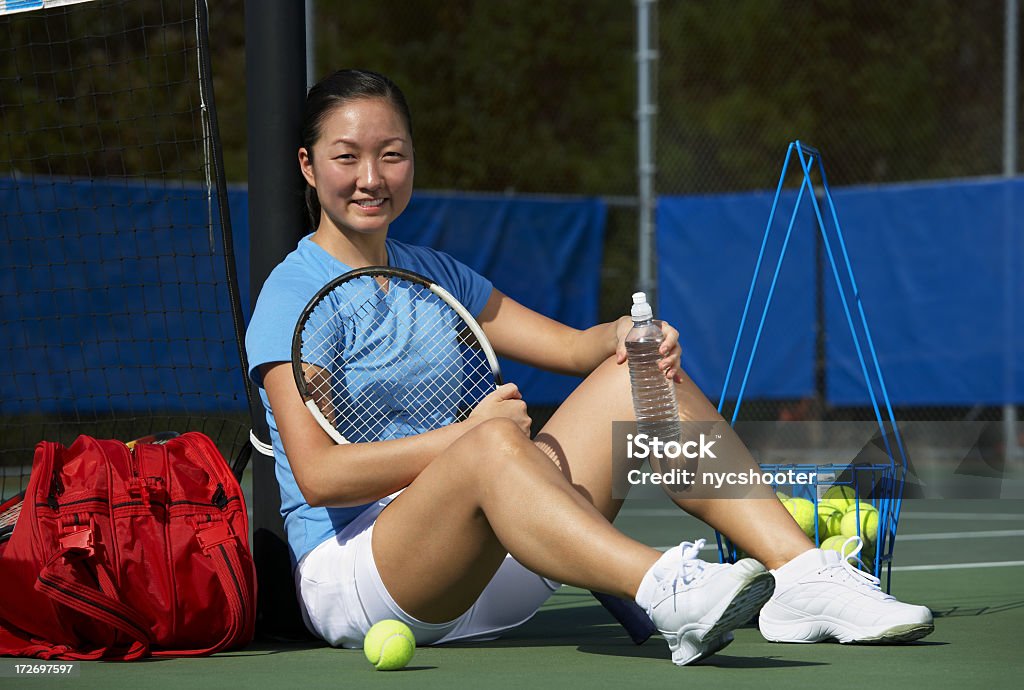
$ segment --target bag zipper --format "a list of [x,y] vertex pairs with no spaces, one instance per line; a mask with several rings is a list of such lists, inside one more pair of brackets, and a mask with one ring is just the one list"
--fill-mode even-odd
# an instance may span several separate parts
[[47,505],[56,512],[59,508],[59,503],[56,497],[63,495],[65,488],[60,477],[59,469],[55,467],[52,470],[51,480],[49,493],[47,499]]
[[[241,608],[242,620],[241,630],[247,630],[249,623],[248,619],[251,603],[239,578],[241,574],[236,566],[236,559],[226,548],[223,543],[217,546],[234,586],[237,602]],[[191,435],[187,433],[176,438],[185,443],[194,451],[211,477],[220,473],[207,456],[209,449],[195,441]],[[241,500],[240,494],[228,497],[222,481],[217,483],[217,488],[211,498],[211,504],[223,511],[231,501]],[[248,528],[248,519],[243,505],[240,517],[246,529]],[[237,633],[231,636],[237,637]],[[237,561],[240,567],[241,562]]]
[[[210,449],[205,447],[194,440],[189,433],[185,433],[173,440],[185,442],[194,452],[194,456],[200,460],[209,476],[216,477],[220,475],[220,468],[215,467],[206,455]],[[216,507],[223,512],[232,501],[241,501],[241,495],[239,494],[229,496],[226,491],[223,482],[218,482],[217,487],[212,495],[208,504]],[[194,501],[176,501],[175,505],[184,504],[204,504]],[[243,520],[248,528],[248,518],[244,509],[241,514]]]

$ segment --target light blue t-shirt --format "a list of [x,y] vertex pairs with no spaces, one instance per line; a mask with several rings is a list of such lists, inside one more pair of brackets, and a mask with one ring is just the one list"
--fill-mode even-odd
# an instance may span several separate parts
[[[290,361],[292,335],[299,315],[318,290],[331,280],[351,270],[311,240],[311,235],[302,239],[296,248],[273,270],[262,288],[246,334],[246,345],[250,377],[256,384],[265,409],[276,461],[276,474],[281,490],[281,510],[294,566],[305,554],[341,530],[370,505],[348,508],[311,507],[305,501],[294,479],[258,369],[262,364]],[[429,278],[448,291],[476,317],[483,310],[492,291],[491,282],[444,253],[429,248],[413,246],[387,239],[388,266],[410,270]],[[372,343],[354,343],[351,347],[372,349]]]

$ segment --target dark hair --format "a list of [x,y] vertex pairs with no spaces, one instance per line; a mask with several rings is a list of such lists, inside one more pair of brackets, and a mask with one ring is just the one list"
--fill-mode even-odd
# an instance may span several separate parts
[[[301,146],[306,149],[308,156],[312,159],[312,148],[322,135],[323,122],[335,107],[357,99],[382,98],[388,100],[402,118],[411,138],[412,132],[412,117],[404,95],[395,83],[383,75],[368,70],[345,69],[337,71],[321,80],[310,89],[307,95],[301,135]],[[321,209],[315,189],[308,185],[305,192],[306,204],[314,230],[319,225]]]

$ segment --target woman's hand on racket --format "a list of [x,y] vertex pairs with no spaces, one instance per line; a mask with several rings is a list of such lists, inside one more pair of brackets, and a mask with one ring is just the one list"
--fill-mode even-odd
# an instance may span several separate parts
[[[681,348],[679,344],[679,331],[664,321],[653,320],[661,328],[664,338],[659,349],[662,358],[658,362],[658,367],[668,379],[676,383],[682,383],[680,363],[681,359]],[[624,364],[628,359],[625,340],[632,326],[632,320],[628,315],[618,319],[616,323],[616,333],[617,339],[616,358],[617,364]]]
[[513,383],[505,383],[483,398],[470,415],[467,421],[478,423],[495,418],[505,418],[513,420],[526,436],[530,436],[532,421],[528,414],[527,407],[517,386]]

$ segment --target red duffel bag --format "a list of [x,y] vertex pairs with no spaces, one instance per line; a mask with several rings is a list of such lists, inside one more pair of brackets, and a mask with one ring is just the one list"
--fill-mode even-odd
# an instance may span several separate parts
[[253,638],[255,611],[255,572],[248,544],[248,519],[241,487],[213,442],[201,433],[189,432],[160,443],[139,443],[131,447],[120,441],[80,437],[69,447],[45,441],[37,445],[28,487],[16,526],[0,552],[0,655],[27,656],[48,659],[134,659],[150,656],[204,655],[245,644]]

